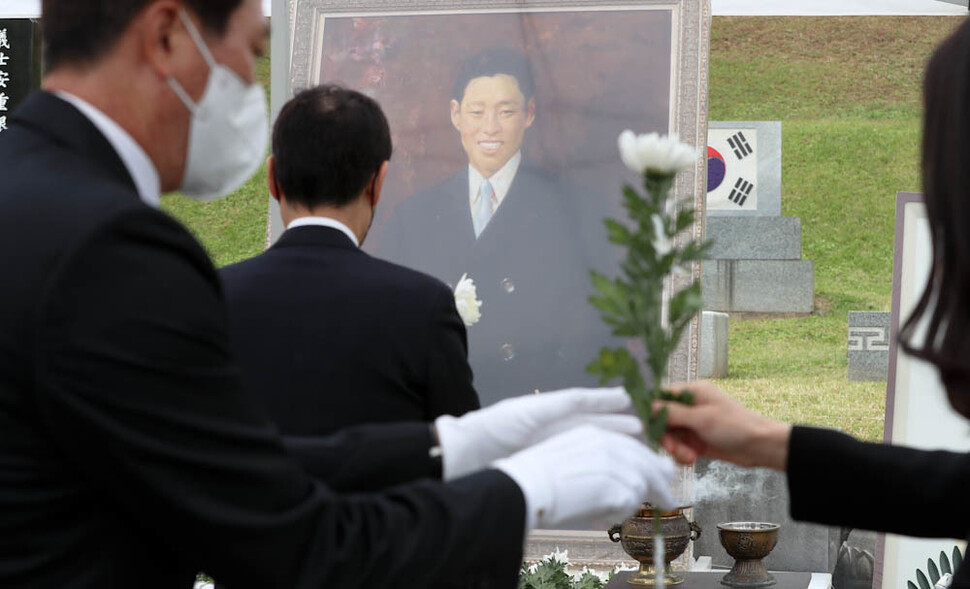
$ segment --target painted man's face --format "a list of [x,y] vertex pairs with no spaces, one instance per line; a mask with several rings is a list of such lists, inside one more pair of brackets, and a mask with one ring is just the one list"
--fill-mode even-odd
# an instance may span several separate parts
[[497,74],[493,76],[478,77],[470,81],[466,87],[461,103],[456,100],[451,100],[451,119],[454,126],[460,133],[462,144],[471,165],[485,177],[490,177],[507,163],[521,147],[525,132],[533,123],[535,118],[535,99],[526,100],[515,77],[505,74]]

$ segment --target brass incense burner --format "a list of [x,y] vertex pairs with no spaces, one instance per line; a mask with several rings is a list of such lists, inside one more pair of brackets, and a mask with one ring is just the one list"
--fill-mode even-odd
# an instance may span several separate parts
[[[653,507],[644,503],[636,515],[610,528],[608,535],[613,542],[620,542],[625,552],[639,562],[639,570],[628,579],[630,585],[651,586],[655,584],[655,575],[653,557],[654,544],[653,539],[654,532]],[[661,518],[661,533],[664,538],[664,551],[665,569],[664,581],[666,585],[676,585],[683,582],[683,577],[670,572],[670,562],[684,553],[690,541],[698,539],[701,534],[701,528],[695,523],[687,520],[683,512],[689,507],[680,507],[670,511],[660,511]]]
[[778,524],[761,522],[732,522],[717,524],[721,543],[729,555],[735,559],[734,567],[720,580],[723,585],[738,588],[758,588],[772,586],[777,582],[762,563],[762,559],[767,556],[776,545],[780,527]]

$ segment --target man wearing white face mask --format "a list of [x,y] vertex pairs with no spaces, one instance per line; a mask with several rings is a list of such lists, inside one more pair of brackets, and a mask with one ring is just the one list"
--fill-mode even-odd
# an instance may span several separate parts
[[0,272],[4,277],[0,312],[0,588],[186,587],[201,569],[230,587],[436,587],[457,579],[483,587],[514,587],[524,533],[537,524],[554,525],[574,517],[628,514],[642,499],[669,505],[670,466],[634,438],[639,426],[622,391],[576,391],[517,399],[457,418],[380,427],[361,427],[330,438],[284,440],[242,389],[226,336],[226,316],[216,272],[200,246],[181,225],[156,209],[160,192],[179,189],[198,197],[220,196],[234,189],[257,166],[266,132],[264,111],[257,108],[253,63],[267,41],[259,0],[43,0],[43,21],[48,75],[43,89],[20,106],[0,140]]

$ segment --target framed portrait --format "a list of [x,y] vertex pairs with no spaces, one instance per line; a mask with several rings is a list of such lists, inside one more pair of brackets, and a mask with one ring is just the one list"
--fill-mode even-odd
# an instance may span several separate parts
[[[930,224],[921,193],[897,193],[889,371],[887,387],[884,441],[891,444],[908,446],[929,450],[970,451],[970,437],[965,420],[949,404],[944,387],[934,366],[928,362],[908,356],[898,344],[898,332],[915,307],[925,288],[932,263],[932,247]],[[956,545],[963,552],[967,543],[946,539],[916,538],[885,534],[880,536],[877,547],[873,587],[904,587],[907,581],[916,582],[916,569],[926,571],[928,558],[937,563],[941,550],[949,557]],[[917,328],[914,336],[919,337],[926,329]]]
[[[513,396],[573,386],[598,385],[585,368],[604,345],[626,345],[639,354],[635,344],[614,339],[589,302],[591,268],[609,274],[617,272],[622,253],[607,241],[604,217],[626,219],[621,200],[623,184],[638,186],[640,180],[621,163],[616,142],[621,131],[677,133],[684,142],[703,147],[707,140],[707,75],[710,11],[708,0],[577,1],[510,0],[290,0],[290,15],[287,94],[323,83],[338,83],[371,96],[381,104],[391,127],[394,151],[374,223],[363,246],[371,254],[428,273],[454,287],[463,276],[474,281],[482,305],[480,321],[467,327],[469,358],[483,406]],[[603,541],[608,522],[597,522],[588,538],[569,532],[551,532],[547,544],[569,548],[571,556],[586,562],[611,561],[623,552]],[[681,239],[702,239],[707,162],[700,152],[695,167],[678,175],[675,191],[692,200],[698,213],[696,223]],[[694,322],[670,361],[671,380],[692,380],[697,370],[698,323]],[[664,286],[669,294],[700,275],[700,267]],[[544,543],[532,543],[528,553],[546,550]]]

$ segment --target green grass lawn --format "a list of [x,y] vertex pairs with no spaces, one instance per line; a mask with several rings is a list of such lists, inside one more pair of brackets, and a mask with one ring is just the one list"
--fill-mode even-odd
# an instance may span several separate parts
[[847,381],[847,318],[849,310],[890,310],[896,191],[919,191],[920,90],[923,67],[934,46],[963,19],[943,17],[715,18],[712,30],[710,85],[710,120],[781,120],[783,124],[783,215],[801,217],[803,258],[814,261],[816,311],[809,317],[731,321],[729,378],[717,382],[751,406],[780,419],[836,427],[868,439],[882,438],[886,383],[851,383]]
[[[837,427],[870,440],[882,436],[885,384],[847,382],[847,315],[850,310],[890,310],[895,192],[919,190],[920,87],[924,63],[935,45],[963,20],[957,17],[721,18],[713,19],[710,67],[710,120],[780,120],[783,124],[783,215],[801,217],[803,258],[815,262],[816,312],[807,317],[732,321],[730,336],[730,377],[717,383],[751,406],[779,419]],[[232,197],[215,203],[194,203],[166,197],[164,206],[197,233],[219,266],[259,253],[265,244],[267,200],[264,171]],[[269,86],[269,58],[260,63],[260,78]]]

